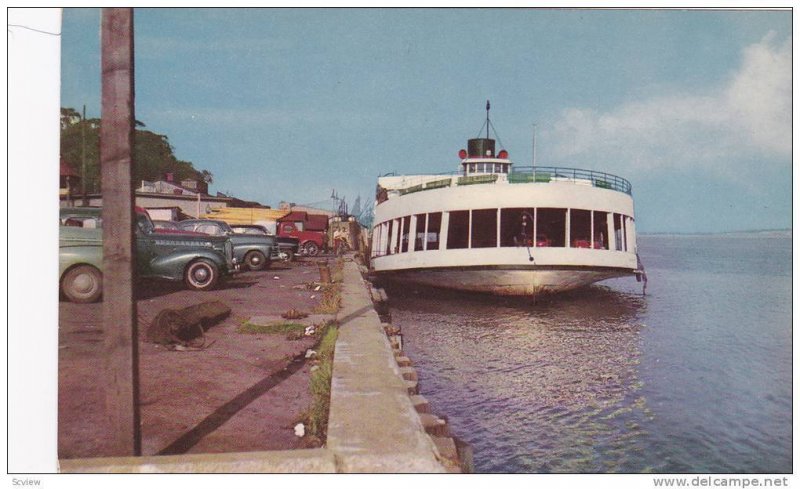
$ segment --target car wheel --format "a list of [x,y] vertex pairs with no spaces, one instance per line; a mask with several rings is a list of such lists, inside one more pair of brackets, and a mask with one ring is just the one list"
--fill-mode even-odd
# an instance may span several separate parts
[[319,252],[319,247],[315,244],[317,243],[311,242],[310,241],[306,243],[304,247],[307,254],[307,255],[312,257],[317,256]]
[[295,257],[294,252],[291,250],[287,249],[281,251],[282,261],[287,262],[289,262],[294,261]]
[[193,290],[205,291],[212,290],[216,285],[220,276],[217,266],[212,261],[200,258],[190,263],[185,269],[184,278],[187,287]]
[[80,303],[89,303],[97,301],[102,296],[102,273],[95,267],[88,265],[79,265],[69,270],[64,276],[62,283],[62,289],[64,294],[71,302]]
[[268,261],[263,253],[256,250],[254,250],[247,253],[244,258],[245,263],[250,270],[255,271],[261,270],[268,266]]

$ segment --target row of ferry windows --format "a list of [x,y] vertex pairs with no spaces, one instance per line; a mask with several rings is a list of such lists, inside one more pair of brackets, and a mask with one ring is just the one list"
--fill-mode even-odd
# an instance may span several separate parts
[[[548,208],[509,208],[505,209],[488,209],[449,211],[447,230],[442,230],[443,212],[438,212],[404,217],[384,222],[373,231],[373,255],[377,256],[412,251],[526,246],[531,247],[559,247],[588,248],[624,251],[633,248],[633,219],[622,214],[578,209]],[[412,217],[416,219],[412,227]]]
[[469,163],[468,169],[468,173],[508,173],[509,168],[508,164],[494,163]]

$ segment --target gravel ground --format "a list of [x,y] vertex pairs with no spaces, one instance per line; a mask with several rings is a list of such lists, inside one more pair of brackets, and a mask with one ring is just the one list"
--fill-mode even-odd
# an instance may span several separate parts
[[[311,313],[322,293],[301,286],[320,280],[316,260],[301,259],[291,264],[275,264],[266,271],[241,273],[226,282],[217,290],[206,293],[184,290],[181,285],[152,282],[143,283],[137,300],[140,365],[140,397],[142,428],[142,454],[216,453],[307,448],[319,443],[295,436],[293,428],[310,404],[309,365],[304,361],[292,361],[314,345],[317,340],[314,336],[292,341],[284,334],[240,334],[236,329],[250,317],[278,315],[292,308]],[[76,304],[62,301],[59,306],[59,342],[58,449],[60,458],[99,457],[107,453],[109,428],[104,416],[104,377],[103,372],[102,303]],[[148,326],[159,311],[215,300],[225,303],[232,309],[231,316],[206,331],[205,348],[199,351],[176,351],[144,341]]]

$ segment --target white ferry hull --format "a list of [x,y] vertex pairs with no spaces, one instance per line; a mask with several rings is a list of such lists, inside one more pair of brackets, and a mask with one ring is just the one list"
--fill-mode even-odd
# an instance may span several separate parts
[[570,291],[593,283],[611,278],[634,275],[631,269],[600,269],[594,270],[568,269],[526,269],[474,268],[472,269],[429,269],[398,271],[377,274],[379,277],[392,281],[431,287],[508,296],[532,296]]

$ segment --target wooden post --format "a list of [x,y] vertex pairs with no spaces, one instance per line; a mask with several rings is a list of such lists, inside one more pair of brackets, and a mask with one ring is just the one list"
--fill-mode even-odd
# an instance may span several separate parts
[[106,376],[106,408],[112,439],[110,456],[141,455],[140,416],[138,402],[138,339],[136,306],[133,296],[133,282],[135,266],[134,219],[132,177],[134,130],[133,12],[131,8],[104,8],[102,15],[101,40],[102,93],[100,153],[103,206],[103,316]]

